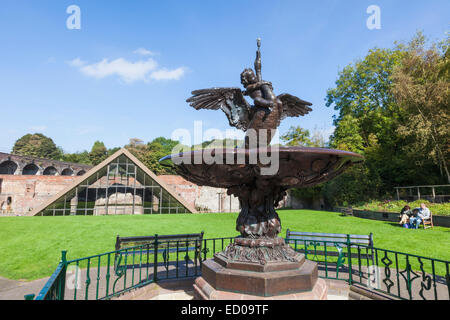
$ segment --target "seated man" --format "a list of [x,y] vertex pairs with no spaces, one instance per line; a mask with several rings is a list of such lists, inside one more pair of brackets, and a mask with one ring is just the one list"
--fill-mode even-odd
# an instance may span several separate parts
[[416,216],[410,218],[410,223],[413,228],[418,229],[420,225],[421,222],[425,219],[431,218],[430,217],[431,213],[424,203],[421,203],[420,208],[416,208],[418,209],[418,212]]

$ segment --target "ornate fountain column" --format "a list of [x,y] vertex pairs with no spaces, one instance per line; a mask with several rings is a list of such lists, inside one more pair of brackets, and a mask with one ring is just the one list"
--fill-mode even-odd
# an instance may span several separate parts
[[318,279],[317,263],[306,260],[304,255],[295,251],[278,235],[281,231],[281,222],[275,208],[285,194],[284,189],[274,186],[261,189],[254,185],[241,185],[243,186],[229,188],[228,193],[239,197],[242,208],[236,222],[236,229],[242,236],[235,238],[234,243],[229,244],[223,252],[216,253],[213,258],[202,263],[202,276],[196,279],[194,287],[197,297],[201,299],[254,299],[264,297],[276,297],[282,299],[326,299],[327,289],[324,281]]

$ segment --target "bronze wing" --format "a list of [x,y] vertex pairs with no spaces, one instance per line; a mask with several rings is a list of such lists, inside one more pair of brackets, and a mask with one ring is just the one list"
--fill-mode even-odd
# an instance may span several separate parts
[[282,100],[283,106],[283,110],[280,121],[288,117],[294,117],[303,116],[313,110],[309,107],[312,103],[303,100],[289,94],[284,94],[278,95],[278,99]]
[[245,99],[242,92],[239,88],[212,88],[210,89],[206,89],[196,90],[192,92],[193,96],[186,100],[190,105],[196,109],[207,109],[214,110],[221,109],[226,115],[231,126],[235,127],[244,131],[248,130],[249,122],[249,114],[251,106],[249,104]]

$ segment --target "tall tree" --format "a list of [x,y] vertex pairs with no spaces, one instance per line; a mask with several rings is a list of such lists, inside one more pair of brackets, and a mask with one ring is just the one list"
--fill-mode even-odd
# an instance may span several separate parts
[[14,154],[26,156],[31,156],[40,158],[44,158],[58,160],[62,157],[61,149],[56,146],[52,139],[40,133],[36,133],[34,134],[27,134],[22,137],[16,141],[13,147],[12,152]]
[[450,175],[448,165],[450,153],[450,47],[449,35],[440,45],[433,44],[430,48],[425,48],[426,40],[423,34],[419,33],[409,44],[406,48],[406,53],[402,60],[402,64],[396,69],[393,75],[394,83],[393,92],[398,102],[407,114],[407,120],[399,125],[398,133],[410,138],[410,143],[405,145],[403,149],[411,158],[416,158],[418,154],[423,158],[418,161],[419,165],[430,158],[438,165],[440,172],[450,184]]
[[[360,153],[365,156],[366,160],[358,175],[365,174],[371,177],[370,181],[379,181],[381,177],[384,183],[377,186],[376,194],[384,194],[391,191],[393,186],[404,183],[407,179],[404,172],[408,165],[404,157],[399,151],[404,138],[395,133],[398,125],[398,119],[402,116],[400,108],[391,91],[393,85],[391,76],[395,67],[401,63],[404,52],[398,48],[390,49],[371,49],[365,58],[347,66],[339,74],[335,88],[327,90],[326,107],[332,107],[340,113],[334,119],[335,131],[330,140],[331,147]],[[369,179],[362,179],[359,183],[365,182],[369,183]],[[346,181],[346,177],[344,176],[339,180]],[[354,172],[347,174],[356,176]],[[359,189],[364,190],[365,186]]]
[[[362,153],[367,160],[362,165],[351,169],[325,186],[324,192],[340,201],[349,201],[363,200],[369,197],[385,197],[392,193],[394,186],[404,185],[433,184],[442,182],[437,165],[438,163],[444,175],[448,176],[446,165],[448,157],[448,145],[449,85],[448,38],[439,52],[436,45],[428,50],[424,49],[424,39],[419,32],[408,45],[397,45],[390,49],[372,49],[365,58],[347,66],[340,72],[334,88],[328,90],[326,101],[328,107],[332,106],[340,112],[334,119],[335,131],[330,141],[331,147]],[[348,193],[352,188],[351,183],[359,187]]]
[[104,160],[105,160],[108,155],[108,151],[103,142],[99,141],[95,141],[93,146],[89,154],[89,158],[91,162],[92,165],[96,165],[100,163]]

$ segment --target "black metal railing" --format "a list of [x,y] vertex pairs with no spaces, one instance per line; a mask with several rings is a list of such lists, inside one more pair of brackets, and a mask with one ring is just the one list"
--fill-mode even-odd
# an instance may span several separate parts
[[[123,293],[161,280],[189,278],[201,275],[201,265],[204,260],[211,258],[213,254],[224,250],[228,244],[233,243],[234,237],[203,239],[200,252],[187,250],[184,241],[172,241],[171,250],[163,253],[158,252],[158,243],[133,247],[67,261],[65,251],[57,268],[35,300],[51,299],[89,300],[110,299]],[[318,262],[319,276],[323,278],[345,281],[350,285],[357,283],[400,299],[450,300],[450,288],[449,261],[442,260],[346,242],[309,241],[286,239],[295,250],[304,253],[307,259]],[[33,299],[33,295],[27,295],[26,299]]]
[[449,261],[437,259],[359,244],[354,244],[347,242],[307,241],[289,239],[293,248],[297,251],[305,253],[306,258],[319,263],[319,276],[323,278],[341,280],[345,281],[350,285],[357,283],[399,299],[414,300],[418,299],[427,300],[450,300],[450,290]]

